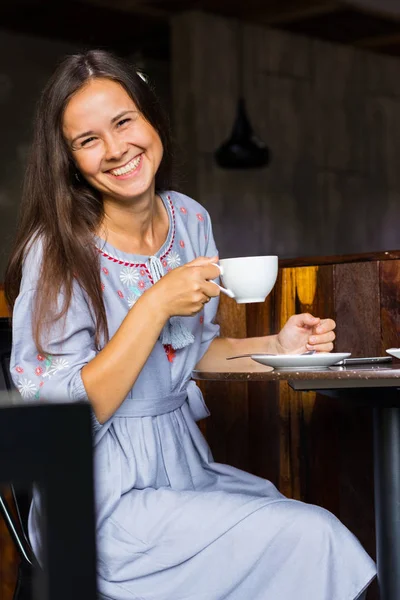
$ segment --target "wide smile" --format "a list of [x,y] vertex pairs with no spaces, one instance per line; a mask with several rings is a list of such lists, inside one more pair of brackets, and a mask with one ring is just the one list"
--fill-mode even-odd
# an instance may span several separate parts
[[136,175],[139,171],[142,165],[142,161],[143,153],[140,154],[121,167],[114,169],[108,170],[107,174],[112,176],[113,178],[120,179],[126,179]]

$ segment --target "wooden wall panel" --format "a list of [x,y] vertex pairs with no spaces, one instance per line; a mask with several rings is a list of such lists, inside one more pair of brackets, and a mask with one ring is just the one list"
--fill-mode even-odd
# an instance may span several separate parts
[[[299,477],[299,462],[300,457],[298,431],[298,421],[301,403],[301,399],[285,382],[281,382],[279,386],[279,460],[279,489],[286,496],[299,499],[301,495]],[[296,301],[296,271],[290,267],[280,271],[276,287],[276,303],[275,319],[278,331],[291,315],[295,313]]]
[[383,261],[379,263],[380,273],[380,295],[381,339],[382,337],[381,352],[383,356],[386,349],[400,346],[400,260],[398,261]]
[[379,267],[379,262],[370,262],[368,263],[339,264],[335,266],[335,310],[338,317],[337,321],[337,340],[336,349],[343,352],[350,351],[355,356],[376,356],[381,354],[380,302]]
[[[5,523],[0,516],[0,600],[12,600],[15,587],[19,557],[14,545],[11,539]],[[5,499],[11,500],[10,496],[7,494]]]
[[9,316],[9,312],[7,304],[5,298],[4,294],[4,290],[2,286],[0,286],[0,318],[3,317],[7,317]]
[[[305,499],[314,496],[317,490],[323,487],[327,472],[313,468],[312,462],[314,455],[323,458],[330,467],[330,477],[334,478],[334,466],[335,462],[332,458],[332,450],[336,442],[336,431],[333,427],[328,431],[333,435],[327,435],[313,425],[312,415],[318,402],[319,412],[326,413],[330,419],[331,413],[323,398],[319,398],[315,393],[300,393],[293,391],[287,383],[281,382],[279,388],[280,446],[280,468],[279,487],[284,494],[298,499]],[[312,266],[282,269],[277,283],[275,315],[276,329],[280,329],[292,314],[306,312],[325,318],[334,318],[333,291],[333,266]],[[322,498],[323,504],[326,498]]]

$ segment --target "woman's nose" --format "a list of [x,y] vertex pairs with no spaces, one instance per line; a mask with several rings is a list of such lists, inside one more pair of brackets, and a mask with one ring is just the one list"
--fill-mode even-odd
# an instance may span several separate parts
[[106,140],[105,149],[105,158],[108,160],[118,160],[124,155],[127,150],[127,144],[122,139],[113,136]]

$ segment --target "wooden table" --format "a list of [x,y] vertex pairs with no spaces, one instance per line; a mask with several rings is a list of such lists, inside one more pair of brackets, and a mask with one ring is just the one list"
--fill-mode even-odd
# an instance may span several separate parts
[[374,461],[376,541],[378,576],[381,600],[399,600],[400,596],[400,403],[400,363],[379,366],[335,367],[320,369],[275,370],[258,364],[250,359],[242,359],[225,364],[221,363],[212,371],[193,371],[193,379],[212,381],[288,381],[290,386],[297,391],[317,391],[338,398],[345,394],[347,398],[361,400],[374,407]]

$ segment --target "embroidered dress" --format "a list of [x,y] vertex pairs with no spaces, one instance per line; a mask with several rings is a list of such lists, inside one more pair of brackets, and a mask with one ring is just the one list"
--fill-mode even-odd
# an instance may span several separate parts
[[[199,389],[191,379],[191,371],[220,331],[214,322],[218,301],[214,298],[195,316],[181,319],[180,325],[189,337],[181,349],[158,341],[131,391],[113,417],[101,426],[94,417],[94,440],[98,560],[98,585],[103,600],[354,600],[375,576],[375,565],[352,534],[332,515],[324,509],[285,498],[272,483],[232,467],[214,462],[210,451],[195,422],[209,414]],[[88,400],[81,377],[81,368],[96,355],[93,322],[83,290],[76,286],[64,329],[54,325],[46,357],[39,355],[29,334],[40,261],[40,246],[36,242],[25,261],[21,289],[14,310],[11,370],[14,381],[26,401],[41,399],[52,402]],[[208,213],[195,201],[181,194],[170,192],[161,195],[169,214],[170,226],[166,242],[154,257],[135,256],[116,250],[103,241],[97,240],[101,261],[101,279],[109,328],[111,337],[136,301],[154,282],[155,278],[199,256],[213,256],[217,254]],[[38,526],[40,515],[40,498],[35,494],[28,528],[35,551],[40,558],[41,548]]]

